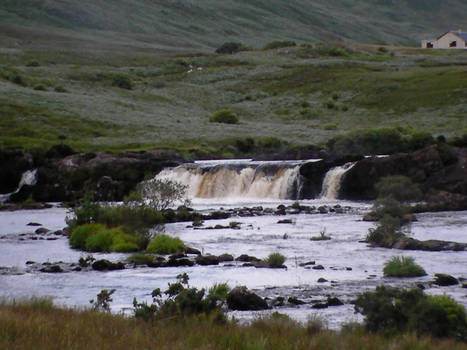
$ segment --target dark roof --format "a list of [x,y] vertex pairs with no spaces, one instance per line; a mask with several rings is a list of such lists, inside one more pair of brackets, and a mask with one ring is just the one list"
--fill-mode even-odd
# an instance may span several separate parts
[[449,33],[451,33],[461,38],[467,42],[467,32],[461,32],[456,30],[452,30],[450,31],[445,33],[438,37],[437,40],[438,40],[445,35]]

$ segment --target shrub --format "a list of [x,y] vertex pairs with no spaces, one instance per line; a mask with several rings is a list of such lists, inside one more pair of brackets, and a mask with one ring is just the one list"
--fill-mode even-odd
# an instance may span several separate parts
[[283,255],[277,252],[273,253],[271,253],[266,260],[266,261],[269,266],[270,267],[274,268],[278,268],[282,267],[286,259]]
[[160,211],[166,209],[178,201],[185,201],[186,206],[187,204],[186,193],[188,189],[188,186],[176,181],[168,179],[154,179],[143,182],[139,187],[139,188],[143,201],[146,201],[148,206]]
[[112,75],[112,85],[120,88],[130,90],[133,88],[133,84],[131,80],[127,75],[120,73],[116,73]]
[[263,50],[268,50],[282,48],[287,47],[291,47],[296,46],[296,42],[292,41],[274,41],[269,43],[264,46]]
[[367,242],[381,247],[392,247],[395,242],[400,238],[405,235],[400,231],[401,227],[401,222],[399,218],[396,218],[389,215],[385,215],[382,219],[381,217],[378,227],[374,229],[370,229],[366,239]]
[[101,224],[86,224],[77,227],[73,229],[69,239],[69,243],[72,248],[79,249],[86,249],[86,242],[89,237],[96,234],[96,233],[105,229],[105,226]]
[[[391,197],[383,197],[375,200],[373,204],[371,213],[374,218],[378,220],[382,219],[386,214],[394,218],[402,219],[407,212],[407,208],[402,205],[399,201]],[[402,224],[402,222],[399,223]]]
[[246,49],[246,47],[242,44],[238,42],[225,42],[218,48],[217,48],[215,52],[219,54],[232,54]]
[[425,270],[419,265],[415,263],[414,259],[411,257],[402,257],[394,256],[389,260],[385,263],[383,271],[385,276],[394,277],[412,277],[425,276],[426,274]]
[[30,60],[26,62],[26,66],[29,67],[39,67],[40,65],[39,61],[36,59],[30,59]]
[[91,235],[86,239],[85,250],[92,252],[109,252],[112,244],[113,240],[114,233],[110,230],[106,229],[103,229]]
[[115,230],[113,235],[112,244],[109,249],[110,251],[117,252],[123,252],[121,253],[139,251],[139,237],[125,233],[120,230]]
[[19,74],[15,74],[11,79],[12,82],[18,85],[25,86],[27,86],[27,84],[23,77]]
[[423,196],[421,191],[418,185],[413,183],[409,177],[403,176],[387,176],[380,179],[375,185],[379,197],[391,197],[399,201],[404,202],[420,200]]
[[45,85],[41,83],[38,83],[34,85],[33,88],[34,90],[41,91],[47,91],[47,89]]
[[149,243],[146,249],[148,252],[160,254],[169,254],[174,253],[185,248],[184,244],[179,238],[173,237],[163,234],[154,237]]
[[239,121],[237,115],[230,110],[226,109],[222,110],[219,110],[212,114],[210,118],[209,119],[210,122],[222,123],[229,124],[237,124]]
[[365,326],[368,331],[382,333],[388,335],[393,335],[398,333],[415,332],[419,335],[429,335],[437,337],[454,337],[467,341],[467,320],[465,308],[448,296],[427,296],[420,289],[402,290],[380,286],[374,291],[360,294],[355,301],[355,310],[365,316]]
[[55,87],[54,91],[60,93],[65,93],[69,91],[64,87],[60,85],[59,85]]
[[110,227],[125,226],[131,231],[137,232],[146,230],[149,227],[153,227],[156,225],[164,223],[165,219],[162,213],[156,209],[146,206],[116,205],[118,206],[104,206],[100,208],[98,221]]

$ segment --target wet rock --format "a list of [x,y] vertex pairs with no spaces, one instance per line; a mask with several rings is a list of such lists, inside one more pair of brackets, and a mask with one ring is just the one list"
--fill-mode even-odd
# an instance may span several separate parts
[[185,253],[181,252],[177,252],[179,253],[175,253],[169,256],[169,260],[174,260],[182,258],[185,258],[186,257]]
[[[190,266],[194,266],[194,262],[191,260],[187,258],[181,258],[177,259],[169,259],[165,265],[167,267],[171,267]],[[150,264],[153,265],[149,267],[156,267],[155,264]]]
[[217,256],[211,255],[204,255],[206,256],[198,255],[195,260],[197,264],[205,266],[210,265],[218,265],[219,263],[219,259]]
[[245,262],[257,262],[261,261],[261,260],[253,256],[245,255],[247,254],[243,254],[241,255],[235,259],[236,261]]
[[62,230],[56,230],[58,231],[54,231],[53,234],[59,236],[66,236],[65,232]]
[[316,262],[314,261],[307,261],[309,262],[301,263],[298,265],[302,267],[313,265],[315,265]]
[[[276,268],[278,267],[274,267],[270,266],[268,262],[262,260],[262,261],[255,262],[251,262],[250,265],[255,267],[256,268]],[[282,268],[282,265],[281,267],[278,268]]]
[[435,251],[462,251],[467,249],[467,243],[460,243],[447,241],[435,240],[430,240],[422,241],[409,237],[404,236],[398,239],[391,247],[395,249],[408,250]]
[[352,271],[353,270],[352,267],[345,267],[346,271]]
[[328,208],[324,206],[320,206],[319,208],[318,206],[318,211],[320,214],[324,214],[328,213]]
[[121,262],[114,263],[109,261],[110,260],[103,259],[99,260],[96,260],[96,261],[92,263],[92,269],[99,271],[104,271],[121,270],[125,268],[124,264]]
[[372,213],[368,213],[363,216],[362,220],[368,222],[372,222],[377,221],[377,220]]
[[222,254],[218,256],[219,260],[219,262],[227,262],[234,261],[234,257],[232,255],[228,254]]
[[274,307],[279,307],[284,306],[285,298],[281,296],[278,297],[272,300],[271,305]]
[[201,255],[201,251],[200,251],[197,249],[191,247],[187,247],[186,246],[185,251],[186,254]]
[[312,305],[312,308],[315,309],[321,309],[328,308],[328,304],[326,303],[316,303]]
[[244,286],[237,286],[228,294],[227,299],[227,304],[229,309],[234,310],[246,311],[251,310],[251,311],[268,309],[267,303],[265,300],[249,290]]
[[340,306],[345,304],[341,301],[341,300],[336,297],[328,297],[327,302],[328,306]]
[[61,273],[65,271],[58,265],[49,265],[51,266],[47,266],[39,270],[42,272],[49,273]]
[[50,232],[50,230],[46,228],[42,227],[35,230],[36,235],[37,234],[46,234]]
[[293,223],[292,219],[282,219],[284,220],[280,220],[276,223],[279,224],[291,224]]
[[289,303],[295,305],[302,305],[307,303],[295,297],[289,297],[288,300]]
[[435,274],[435,279],[434,284],[436,284],[440,286],[448,286],[455,285],[459,284],[459,281],[454,277],[450,275],[446,274]]
[[30,222],[26,225],[29,226],[42,226],[42,224],[34,222]]
[[312,269],[317,270],[324,270],[325,268],[321,265],[315,265],[317,266],[313,266]]
[[327,279],[320,277],[322,278],[320,278],[316,281],[319,283],[324,283],[329,281],[327,280],[325,280]]

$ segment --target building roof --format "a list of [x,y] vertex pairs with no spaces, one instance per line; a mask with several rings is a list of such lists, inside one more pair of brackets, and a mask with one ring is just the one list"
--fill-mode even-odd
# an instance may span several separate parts
[[445,33],[438,37],[437,40],[438,40],[442,37],[449,33],[453,34],[461,38],[467,42],[467,32],[463,32],[459,30],[452,30],[450,31]]

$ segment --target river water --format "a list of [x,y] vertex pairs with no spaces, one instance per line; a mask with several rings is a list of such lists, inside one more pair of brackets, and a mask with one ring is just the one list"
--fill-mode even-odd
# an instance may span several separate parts
[[[306,303],[296,307],[288,303],[273,310],[285,313],[300,321],[316,317],[322,318],[330,328],[336,329],[346,322],[362,321],[361,315],[355,314],[351,301],[360,293],[384,284],[401,287],[411,287],[421,283],[429,294],[448,294],[467,307],[467,290],[460,286],[440,287],[431,284],[435,273],[447,273],[459,278],[467,278],[467,252],[421,252],[371,248],[362,242],[373,223],[362,221],[362,217],[370,208],[370,203],[325,199],[299,200],[300,205],[333,207],[337,205],[345,208],[344,213],[330,212],[319,214],[268,215],[252,217],[234,217],[223,220],[205,221],[204,226],[227,225],[232,221],[240,222],[240,229],[195,229],[185,222],[165,225],[165,233],[181,238],[186,244],[207,254],[231,254],[236,257],[244,253],[265,259],[270,253],[278,252],[287,257],[285,269],[260,269],[242,266],[241,262],[223,263],[217,266],[201,266],[170,268],[136,268],[107,272],[90,271],[59,273],[26,272],[26,262],[77,262],[85,253],[71,249],[65,236],[52,240],[29,240],[24,234],[32,234],[37,227],[27,226],[31,222],[36,222],[51,230],[58,230],[65,226],[66,209],[58,207],[42,210],[8,211],[0,212],[0,296],[11,299],[32,296],[51,296],[58,305],[85,307],[103,289],[116,289],[111,306],[113,311],[130,313],[133,299],[150,301],[150,292],[156,288],[166,289],[168,283],[175,281],[177,275],[186,272],[190,277],[190,285],[201,288],[224,282],[231,286],[244,285],[270,300],[280,297],[296,297]],[[418,214],[418,221],[412,224],[410,235],[418,239],[438,239],[467,243],[467,211]],[[193,199],[193,209],[205,212],[221,208],[250,207],[276,208],[279,204],[290,205],[295,201],[280,198],[286,192],[281,182],[285,181],[297,187],[295,181],[273,178],[275,198],[224,195],[214,198],[198,197]],[[427,276],[407,279],[385,278],[382,272],[384,262],[395,255],[410,256],[427,271]],[[325,302],[328,296],[338,297],[345,305],[316,310],[311,306],[318,302]],[[114,261],[123,260],[128,254],[99,254],[92,256]],[[232,312],[232,316],[245,321],[257,316],[256,312]],[[259,187],[242,190],[235,184],[235,194],[257,193]],[[324,231],[332,239],[324,241],[310,240]],[[257,170],[255,175],[247,175],[263,182],[266,171],[259,176]],[[289,177],[293,165],[280,173]],[[292,223],[278,224],[282,219],[290,219]],[[313,260],[316,265],[300,266]],[[323,265],[323,270],[312,269],[317,265]],[[197,178],[197,186],[204,182]],[[328,282],[317,282],[322,277]]]

